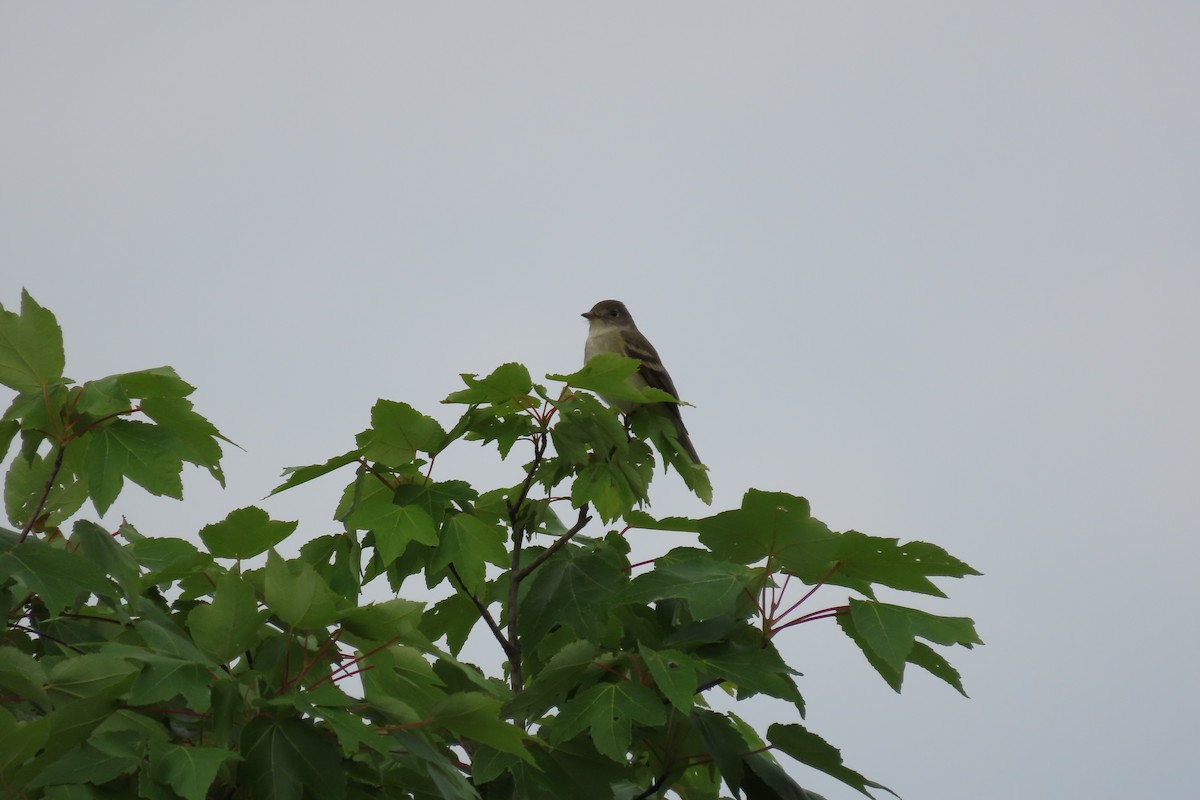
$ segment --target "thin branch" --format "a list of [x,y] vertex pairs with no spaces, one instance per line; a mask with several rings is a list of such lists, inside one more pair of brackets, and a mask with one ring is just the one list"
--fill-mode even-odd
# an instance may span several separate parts
[[831,619],[849,612],[849,605],[844,606],[832,607],[809,613],[778,627],[774,629],[773,633],[777,633],[787,628],[807,622],[823,619]]
[[841,562],[837,561],[815,585],[797,601],[790,606],[786,611],[774,618],[781,619],[789,614],[808,599],[822,586],[829,580],[837,569],[841,566]]
[[513,655],[511,646],[505,637],[503,632],[486,606],[475,594],[467,589],[464,581],[452,562],[449,566],[449,573],[457,584],[460,591],[468,597],[475,606],[505,653],[507,657],[511,659]]
[[517,631],[518,615],[518,591],[520,582],[515,579],[521,569],[520,563],[524,532],[519,522],[522,509],[548,445],[548,435],[543,431],[534,438],[534,456],[516,501],[508,503],[509,519],[512,532],[512,550],[507,603],[507,652],[510,662],[510,684],[514,692],[518,693],[523,690],[523,675],[521,663],[521,649]]
[[40,499],[28,522],[24,526],[19,536],[18,543],[23,543],[28,536],[34,525],[39,518],[62,467],[66,444],[59,444],[53,467]]
[[516,584],[525,579],[542,564],[563,547],[584,528],[591,518],[587,513],[588,506],[586,502],[580,509],[577,521],[573,527],[562,535],[544,551],[537,556],[531,563],[517,572],[513,579]]

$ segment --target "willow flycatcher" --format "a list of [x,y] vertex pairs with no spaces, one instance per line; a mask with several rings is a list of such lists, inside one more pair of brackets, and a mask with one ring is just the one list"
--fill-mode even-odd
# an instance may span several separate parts
[[[641,361],[640,368],[628,380],[637,388],[651,387],[659,389],[679,400],[679,395],[655,348],[639,330],[625,305],[617,300],[605,300],[598,303],[589,311],[581,315],[589,321],[589,331],[585,346],[585,362],[595,356],[604,353],[613,353]],[[655,407],[662,408],[674,423],[680,445],[695,464],[700,462],[681,417],[679,403],[655,403]],[[626,402],[612,402],[618,409],[627,414],[633,410],[634,404]]]

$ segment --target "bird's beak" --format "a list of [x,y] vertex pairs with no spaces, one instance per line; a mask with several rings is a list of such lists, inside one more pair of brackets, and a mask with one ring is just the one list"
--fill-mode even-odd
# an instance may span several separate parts
[[593,319],[593,314],[589,311],[590,312],[585,312],[581,314],[581,318],[582,317],[589,320]]

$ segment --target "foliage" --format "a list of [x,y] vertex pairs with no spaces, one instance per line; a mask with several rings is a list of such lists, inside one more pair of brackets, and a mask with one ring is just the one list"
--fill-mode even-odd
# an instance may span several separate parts
[[[977,574],[935,545],[833,531],[812,516],[804,498],[750,489],[740,507],[699,519],[653,517],[646,512],[657,452],[701,498],[711,497],[706,470],[682,457],[669,429],[636,412],[627,426],[591,392],[629,394],[622,361],[593,363],[550,392],[518,364],[505,364],[486,377],[462,375],[465,386],[445,400],[463,412],[450,430],[401,401],[379,400],[352,449],[321,464],[286,470],[279,492],[339,470],[353,473],[335,515],[344,531],[307,541],[290,560],[274,549],[297,529],[257,508],[238,509],[198,531],[198,540],[146,536],[126,522],[113,532],[77,516],[86,501],[103,516],[129,479],[153,494],[181,498],[183,463],[199,465],[221,482],[221,435],[186,399],[193,389],[166,366],[76,384],[65,377],[61,332],[52,314],[24,293],[19,313],[0,309],[0,381],[18,393],[0,423],[0,454],[18,444],[5,481],[5,509],[14,530],[0,533],[0,597],[9,611],[0,665],[0,793],[45,798],[401,798],[810,798],[775,757],[782,752],[869,795],[882,787],[842,764],[839,752],[798,722],[805,712],[794,669],[776,650],[776,638],[803,623],[833,619],[896,690],[912,663],[963,691],[958,674],[931,644],[971,646],[980,642],[969,619],[937,616],[877,600],[875,587],[942,596],[930,578]],[[435,457],[458,441],[475,441],[528,459],[515,486],[481,488],[435,475]],[[633,531],[685,531],[691,542],[632,565],[628,538]],[[780,721],[759,732],[727,707],[755,694],[775,698]],[[496,648],[495,669],[460,661],[465,642],[477,630]],[[849,602],[809,611],[813,593],[835,585],[855,593]],[[432,605],[397,596],[412,576],[445,597]],[[395,598],[368,603],[363,587],[389,586]]]

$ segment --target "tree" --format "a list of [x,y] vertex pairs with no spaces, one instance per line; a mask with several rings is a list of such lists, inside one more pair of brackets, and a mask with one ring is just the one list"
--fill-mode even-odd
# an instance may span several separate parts
[[[145,535],[127,522],[113,532],[78,515],[87,501],[101,516],[113,507],[127,478],[153,494],[181,499],[183,463],[200,466],[221,482],[222,435],[186,399],[194,389],[167,366],[76,383],[65,378],[62,334],[54,316],[25,293],[19,313],[0,309],[0,382],[18,393],[0,422],[0,454],[16,448],[5,481],[5,508],[14,530],[0,532],[0,599],[9,614],[0,657],[0,786],[8,795],[32,798],[472,798],[810,798],[774,755],[782,752],[867,794],[885,788],[843,765],[838,751],[798,722],[805,710],[794,671],[774,645],[804,623],[837,624],[890,685],[899,691],[906,666],[914,663],[963,692],[959,675],[933,646],[980,644],[972,622],[877,601],[874,586],[943,597],[930,578],[978,574],[935,545],[832,530],[811,515],[803,497],[750,489],[739,507],[702,518],[656,518],[647,512],[657,453],[704,500],[712,498],[707,473],[680,454],[672,427],[653,414],[632,414],[629,427],[594,395],[632,394],[639,403],[665,399],[624,383],[637,362],[608,355],[542,386],[519,364],[506,364],[445,398],[463,413],[450,430],[405,403],[380,399],[351,449],[320,464],[288,469],[277,493],[336,472],[351,478],[334,515],[345,530],[305,542],[290,560],[274,549],[298,527],[250,506],[199,529],[201,547],[182,539]],[[462,440],[493,446],[501,458],[527,457],[518,485],[484,488],[437,474],[436,456]],[[761,731],[707,701],[720,688],[737,701],[756,694],[775,698],[784,720]],[[450,592],[434,605],[401,597],[365,603],[364,586],[386,583],[395,595],[413,575]],[[629,535],[656,536],[655,531],[681,531],[692,539],[643,563],[629,563]],[[479,628],[495,643],[496,663],[480,667],[459,659],[468,636]],[[848,602],[812,608],[831,586],[852,590]]]

